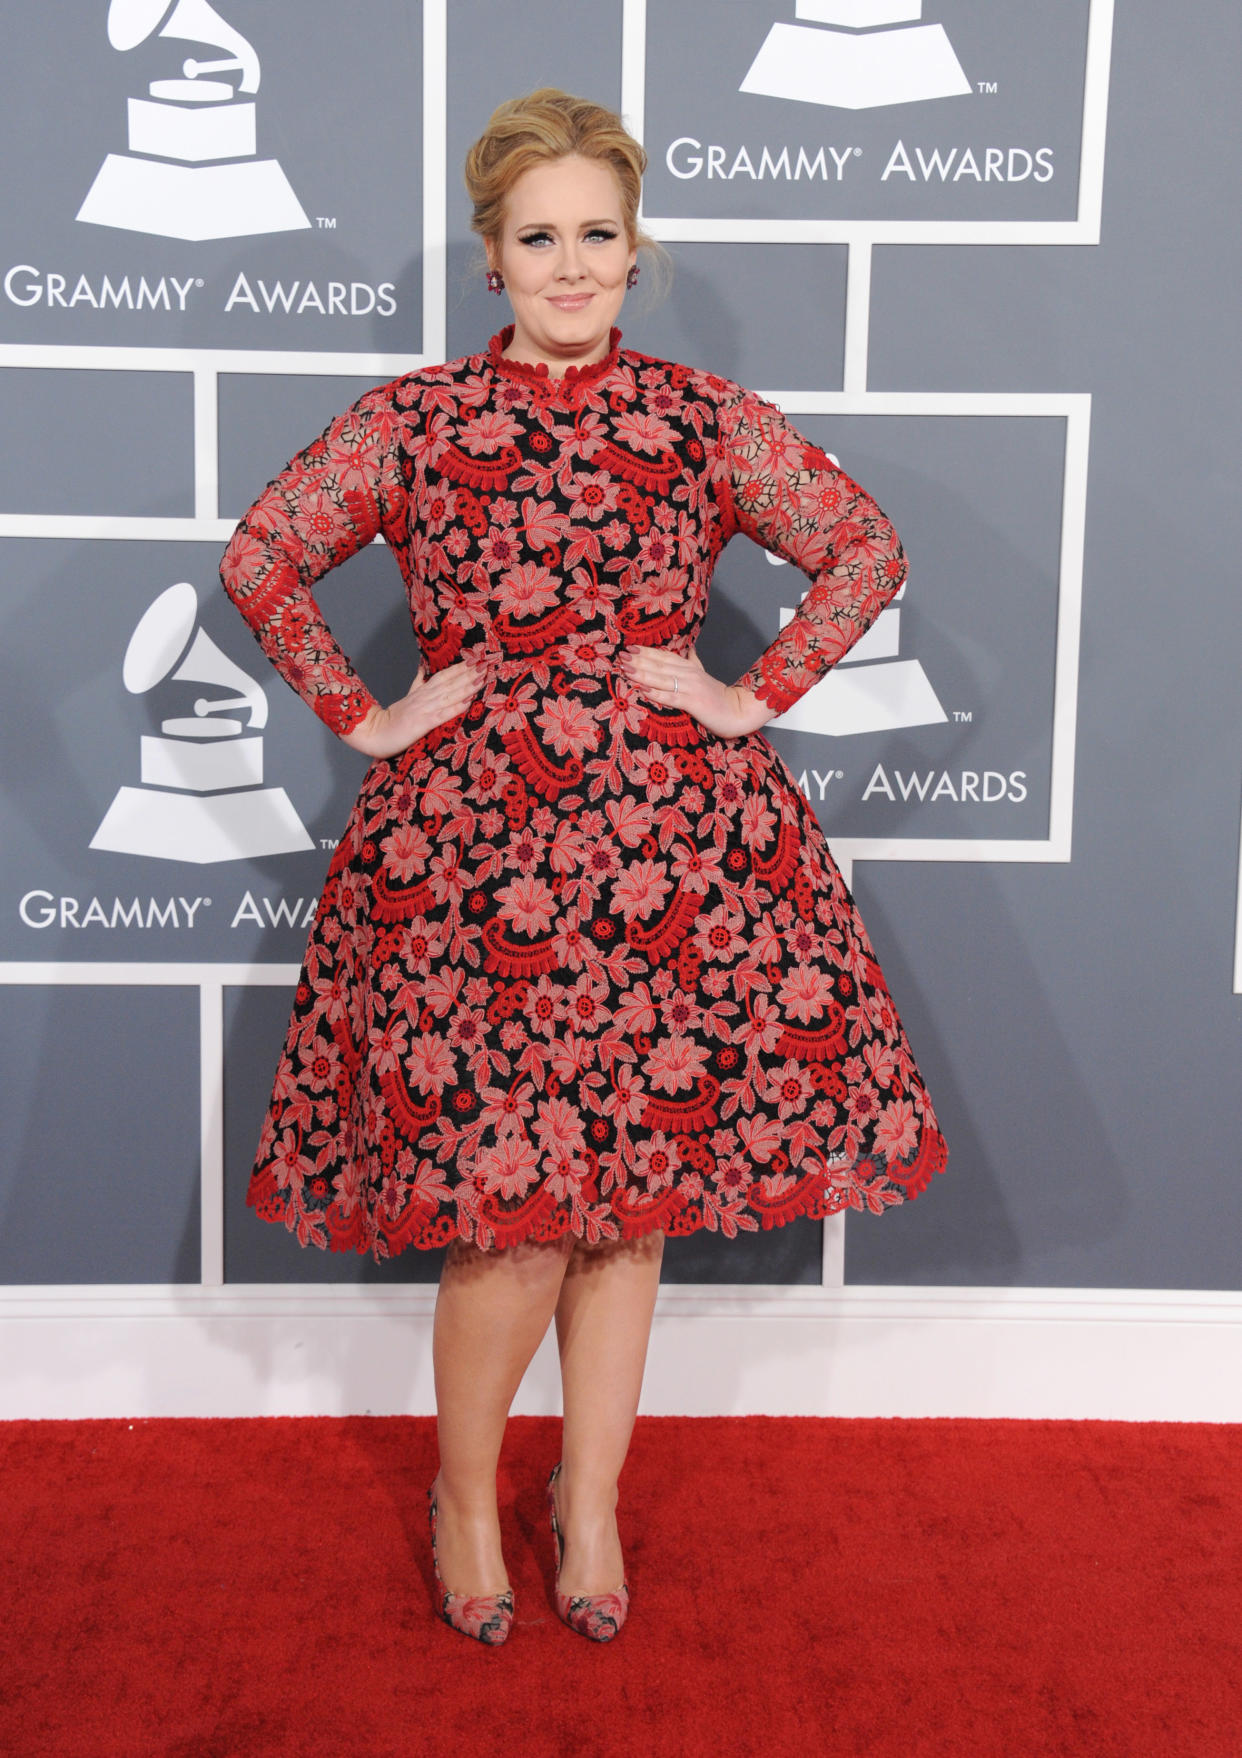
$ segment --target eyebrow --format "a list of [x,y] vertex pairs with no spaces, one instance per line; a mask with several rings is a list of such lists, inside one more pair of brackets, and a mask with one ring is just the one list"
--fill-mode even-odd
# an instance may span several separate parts
[[[584,226],[611,225],[621,224],[619,220],[611,217],[603,217],[583,221],[579,223]],[[550,221],[537,221],[533,220],[519,223],[519,229],[525,229],[536,226],[550,230],[556,229],[555,223]]]

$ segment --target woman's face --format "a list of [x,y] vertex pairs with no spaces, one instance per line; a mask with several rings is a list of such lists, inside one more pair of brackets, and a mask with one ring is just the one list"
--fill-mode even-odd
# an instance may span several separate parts
[[509,354],[531,363],[545,362],[552,369],[599,359],[607,352],[610,330],[619,313],[635,251],[626,237],[619,187],[612,169],[598,162],[573,156],[531,168],[510,191],[501,238],[487,245],[489,266],[501,271],[513,309],[515,331]]

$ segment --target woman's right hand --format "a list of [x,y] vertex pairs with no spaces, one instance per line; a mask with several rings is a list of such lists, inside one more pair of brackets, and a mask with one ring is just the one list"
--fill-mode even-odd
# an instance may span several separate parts
[[372,758],[387,758],[400,753],[431,730],[463,713],[486,680],[486,667],[464,659],[429,676],[422,664],[407,694],[386,708],[376,704],[358,725],[343,737],[346,744]]

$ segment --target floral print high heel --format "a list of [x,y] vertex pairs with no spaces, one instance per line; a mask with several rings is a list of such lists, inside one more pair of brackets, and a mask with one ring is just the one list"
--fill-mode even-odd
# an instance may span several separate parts
[[453,1593],[445,1588],[438,1565],[437,1538],[437,1504],[434,1483],[428,1490],[430,1535],[439,1614],[452,1628],[487,1645],[499,1645],[508,1638],[514,1619],[514,1596],[511,1588],[493,1595],[470,1595]]
[[555,1484],[562,1467],[559,1461],[551,1473],[546,1487],[550,1521],[556,1549],[557,1583],[555,1590],[555,1604],[558,1615],[569,1627],[584,1637],[597,1642],[608,1642],[616,1637],[627,1617],[629,1606],[629,1589],[625,1581],[615,1592],[593,1595],[570,1595],[560,1592],[559,1576],[564,1556],[564,1540],[560,1529],[555,1498]]

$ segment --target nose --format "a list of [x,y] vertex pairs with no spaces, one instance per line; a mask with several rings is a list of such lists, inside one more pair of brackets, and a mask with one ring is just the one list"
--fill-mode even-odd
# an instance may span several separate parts
[[570,281],[575,281],[582,278],[586,271],[581,252],[581,246],[575,238],[565,242],[559,267],[559,278]]

